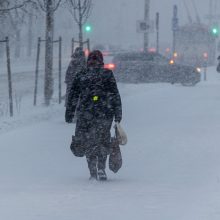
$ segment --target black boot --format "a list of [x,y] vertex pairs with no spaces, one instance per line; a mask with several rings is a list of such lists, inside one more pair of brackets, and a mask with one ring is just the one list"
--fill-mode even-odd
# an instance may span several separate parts
[[96,156],[92,156],[87,158],[88,166],[90,173],[90,180],[96,179],[97,181],[97,158]]
[[100,169],[99,171],[98,169],[98,179],[101,181],[106,181],[107,180],[107,176],[105,170],[104,169]]
[[100,151],[100,152],[97,159],[98,161],[97,168],[98,166],[98,178],[100,181],[104,181],[107,180],[107,176],[105,170],[106,166],[107,154],[105,151]]

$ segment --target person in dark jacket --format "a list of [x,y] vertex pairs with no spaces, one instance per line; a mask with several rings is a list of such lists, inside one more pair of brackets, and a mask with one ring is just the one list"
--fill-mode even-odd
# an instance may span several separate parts
[[[104,68],[103,56],[101,52],[96,50],[89,54],[87,62],[87,67],[86,71],[82,71],[77,74],[73,82],[68,98],[66,109],[65,118],[66,122],[71,123],[73,119],[76,107],[77,105],[77,119],[76,125],[75,136],[80,138],[86,148],[86,153],[85,153],[91,177],[91,179],[106,180],[107,178],[105,170],[108,151],[110,147],[110,141],[111,135],[110,131],[113,120],[116,122],[120,122],[122,118],[122,108],[120,96],[114,76],[112,71]],[[79,99],[79,104],[77,104]]]
[[220,56],[218,56],[217,61],[218,59],[218,64],[216,69],[219,74],[220,72]]
[[67,99],[73,82],[73,80],[77,73],[78,72],[82,71],[85,67],[86,69],[86,60],[84,51],[79,47],[77,47],[71,57],[71,60],[67,69],[65,77],[66,89],[66,96],[65,107],[67,103]]

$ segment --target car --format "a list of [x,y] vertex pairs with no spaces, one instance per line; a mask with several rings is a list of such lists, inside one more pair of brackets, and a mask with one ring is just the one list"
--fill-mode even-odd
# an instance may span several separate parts
[[174,84],[175,83],[180,83],[183,85],[194,85],[200,81],[201,76],[200,69],[192,66],[189,66],[176,63],[174,60],[170,60],[158,53],[154,52],[127,52],[125,53],[121,53],[114,56],[112,60],[111,66],[114,67],[114,71],[116,80],[120,82],[135,83],[144,83],[165,82]]

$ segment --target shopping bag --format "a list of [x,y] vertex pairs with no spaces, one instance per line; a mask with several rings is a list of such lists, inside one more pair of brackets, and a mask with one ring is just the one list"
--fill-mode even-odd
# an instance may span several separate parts
[[111,137],[111,152],[109,158],[109,169],[115,173],[119,172],[118,171],[122,166],[122,156],[118,141],[114,136],[112,139]]
[[119,123],[115,123],[115,131],[116,137],[118,141],[119,145],[126,145],[127,143],[127,136],[124,130],[120,124]]

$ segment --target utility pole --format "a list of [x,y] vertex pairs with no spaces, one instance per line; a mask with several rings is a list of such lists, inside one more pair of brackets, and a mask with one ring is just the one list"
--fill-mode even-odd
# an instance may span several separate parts
[[157,12],[156,15],[156,50],[158,54],[159,52],[159,12]]
[[209,0],[209,14],[207,16],[208,21],[208,25],[211,26],[213,22],[213,0]]
[[177,5],[174,5],[173,10],[172,26],[173,36],[173,44],[172,49],[173,55],[176,51],[176,33],[178,29],[178,10]]
[[144,51],[147,51],[149,46],[149,33],[150,17],[150,0],[145,0],[145,7],[144,20],[146,21],[148,28],[147,32],[145,33],[144,34]]
[[208,17],[209,21],[209,25],[213,24],[212,23],[213,11],[213,9],[212,11],[213,7],[213,1],[211,0],[209,2],[209,19]]
[[83,35],[82,22],[83,16],[82,15],[82,11],[81,0],[78,0],[78,6],[79,10],[78,8],[79,12],[78,10],[79,14],[79,24],[78,22],[79,28],[79,44],[80,48],[83,48]]

